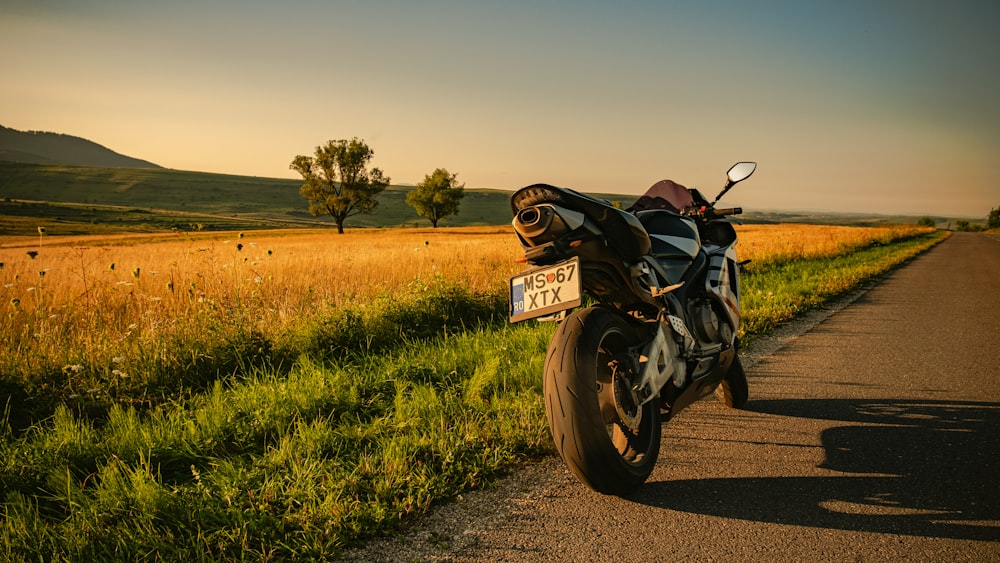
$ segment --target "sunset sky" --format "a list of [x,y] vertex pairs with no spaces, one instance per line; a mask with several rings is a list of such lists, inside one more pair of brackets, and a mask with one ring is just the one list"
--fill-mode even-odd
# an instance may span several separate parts
[[754,209],[825,210],[983,217],[1000,202],[1000,4],[995,0],[698,1],[416,0],[323,1],[203,0],[140,1],[84,0],[0,0],[0,126],[80,135],[121,153],[175,169],[292,178],[289,162],[329,139],[362,138],[375,152],[374,162],[397,184],[415,182],[442,166],[473,188],[511,189],[541,181],[591,192],[639,194],[659,179],[670,178],[715,196],[730,165],[739,160],[757,160],[758,173],[723,201]]

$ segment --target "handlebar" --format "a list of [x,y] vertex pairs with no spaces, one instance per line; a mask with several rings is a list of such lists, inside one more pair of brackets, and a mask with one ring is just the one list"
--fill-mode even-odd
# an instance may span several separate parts
[[733,208],[715,209],[711,211],[711,214],[717,217],[720,217],[730,215],[737,215],[743,212],[742,208],[738,207]]
[[710,220],[732,215],[736,215],[741,214],[743,210],[740,207],[715,209],[705,205],[700,206],[692,206],[685,209],[681,214],[704,220]]

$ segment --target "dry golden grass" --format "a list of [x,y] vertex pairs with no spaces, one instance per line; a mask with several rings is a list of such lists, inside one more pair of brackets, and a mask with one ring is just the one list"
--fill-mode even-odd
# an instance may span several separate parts
[[218,324],[273,336],[321,313],[324,308],[354,306],[380,297],[414,293],[440,276],[477,292],[497,290],[520,266],[513,260],[521,253],[510,228],[464,228],[460,229],[363,230],[341,235],[330,232],[269,232],[227,233],[193,237],[186,235],[110,238],[106,237],[52,240],[43,237],[0,240],[0,348],[0,367],[27,362],[75,365],[85,357],[118,357],[126,347],[137,353],[156,353],[170,340],[205,339]]
[[754,267],[809,258],[836,256],[845,252],[864,247],[876,242],[884,244],[921,232],[928,232],[934,229],[906,225],[879,227],[863,227],[812,225],[745,225],[737,227],[739,239],[737,249],[740,260],[752,260]]
[[[348,305],[395,293],[415,283],[426,282],[440,276],[478,291],[494,290],[523,267],[514,260],[523,254],[510,228],[506,227],[478,228],[358,230],[339,235],[329,232],[266,232],[163,235],[144,236],[11,239],[0,240],[1,313],[10,314],[12,307],[36,308],[50,316],[81,306],[92,311],[107,311],[122,305],[115,302],[140,303],[144,314],[183,314],[192,304],[209,300],[249,300],[264,307],[260,316],[288,320],[319,304]],[[833,255],[877,241],[888,242],[917,227],[890,227],[868,228],[807,225],[740,225],[739,258],[762,264]],[[33,260],[27,253],[38,252]]]
[[[139,358],[146,371],[153,365],[165,377],[186,365],[193,365],[248,339],[276,342],[327,316],[331,308],[357,308],[378,299],[411,299],[441,279],[468,287],[474,293],[502,294],[508,277],[522,269],[522,251],[510,227],[471,228],[358,230],[339,235],[332,232],[265,232],[161,235],[62,239],[0,239],[0,373],[18,373],[29,379],[43,373],[58,379],[60,371],[72,380],[74,365],[104,366],[101,377],[127,377],[129,372],[116,362],[120,357]],[[797,225],[740,226],[739,257],[754,260],[751,269],[800,258],[833,256],[874,241],[889,241],[917,228],[862,228]]]
[[[186,235],[142,237],[87,237],[48,240],[41,236],[29,243],[23,238],[1,241],[0,254],[3,303],[0,312],[17,300],[21,306],[43,306],[53,314],[68,306],[85,305],[94,308],[113,307],[115,299],[140,300],[185,308],[187,303],[200,300],[250,298],[274,311],[294,314],[306,306],[324,303],[339,305],[365,301],[382,294],[391,295],[402,286],[440,276],[464,284],[474,291],[485,291],[521,268],[513,260],[521,253],[510,228],[463,228],[451,229],[363,230],[340,235],[328,231],[307,233],[267,232],[229,233],[195,237]],[[38,252],[33,260],[27,253]]]

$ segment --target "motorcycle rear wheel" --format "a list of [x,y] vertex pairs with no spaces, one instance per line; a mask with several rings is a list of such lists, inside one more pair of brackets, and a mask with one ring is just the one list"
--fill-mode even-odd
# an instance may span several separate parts
[[547,418],[558,451],[569,468],[579,480],[594,490],[606,494],[625,495],[644,483],[653,470],[659,453],[661,430],[659,403],[655,400],[639,406],[632,402],[624,372],[632,363],[628,358],[629,350],[640,343],[640,335],[619,312],[603,307],[589,307],[575,312],[562,322],[550,343],[545,364],[544,392]]

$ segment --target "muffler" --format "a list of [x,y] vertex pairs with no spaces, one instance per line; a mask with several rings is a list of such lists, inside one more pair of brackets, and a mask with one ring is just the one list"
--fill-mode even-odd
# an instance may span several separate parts
[[560,236],[582,226],[586,218],[583,213],[546,203],[523,208],[517,213],[512,222],[515,232],[532,245],[538,245],[550,242]]

